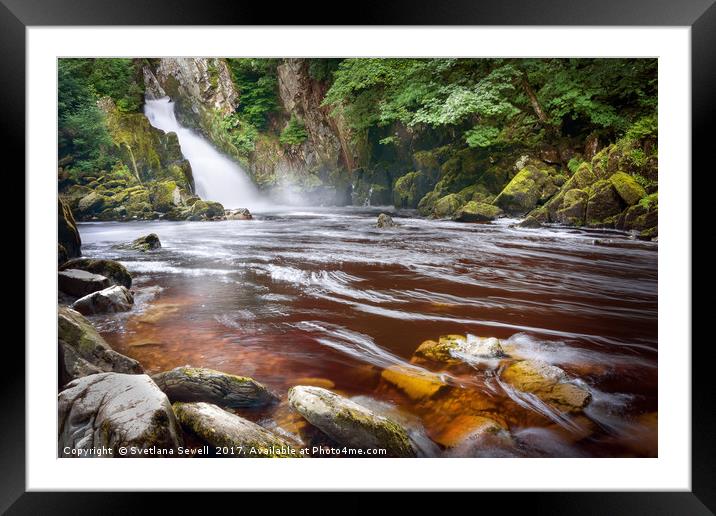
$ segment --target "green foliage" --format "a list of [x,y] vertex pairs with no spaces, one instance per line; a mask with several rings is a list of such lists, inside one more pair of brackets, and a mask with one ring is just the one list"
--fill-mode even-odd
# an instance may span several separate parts
[[276,74],[276,67],[279,61],[275,59],[234,58],[227,60],[232,76],[233,81],[240,93],[239,105],[237,112],[243,122],[250,124],[259,130],[265,130],[268,124],[268,118],[270,114],[279,110],[278,93],[278,86]]
[[281,133],[279,140],[281,144],[291,146],[297,146],[305,142],[308,136],[304,123],[295,116],[293,114],[288,123]]
[[638,140],[646,138],[655,138],[658,133],[658,120],[656,114],[651,114],[639,119],[630,127],[626,133],[626,138],[633,140]]
[[656,105],[656,59],[405,59],[359,58],[342,60],[333,74],[334,80],[324,99],[324,104],[341,109],[352,128],[358,133],[374,127],[402,124],[417,133],[429,130],[460,135],[470,147],[487,148],[509,145],[534,146],[549,135],[584,136],[596,128],[608,137],[620,134],[635,121],[654,112]]
[[240,155],[246,156],[255,150],[255,145],[259,132],[253,125],[243,120],[241,116],[236,113],[223,118],[220,123],[221,128],[229,137],[230,141],[236,148]]
[[580,157],[572,157],[567,164],[567,168],[574,174],[576,172],[580,165],[583,161]]
[[308,72],[310,77],[314,80],[321,82],[330,82],[332,79],[334,71],[337,70],[340,64],[343,59],[319,58],[315,58],[313,59],[308,59]]
[[638,203],[643,207],[647,209],[651,209],[653,207],[658,206],[658,193],[656,192],[643,197]]
[[75,175],[88,171],[104,168],[114,161],[108,156],[107,149],[112,144],[103,114],[96,105],[97,94],[87,79],[86,73],[86,60],[72,59],[59,59],[58,64],[58,156],[62,157],[71,155],[74,159],[71,167],[76,169]]

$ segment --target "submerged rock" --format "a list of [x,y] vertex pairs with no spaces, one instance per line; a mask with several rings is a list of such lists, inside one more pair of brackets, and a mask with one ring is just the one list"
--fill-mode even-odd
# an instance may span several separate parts
[[[132,375],[113,373],[101,373],[72,381],[58,396],[58,456],[63,457],[77,456],[67,450],[86,450],[88,456],[119,456],[118,449],[122,446],[139,450],[148,450],[155,447],[175,451],[183,443],[177,422],[168,399],[147,375]],[[96,451],[105,448],[106,453]]]
[[388,457],[413,457],[417,454],[405,429],[397,423],[385,417],[378,415],[353,401],[322,388],[306,386],[296,386],[289,390],[289,404],[306,419],[340,445],[366,449],[385,449]]
[[418,358],[447,363],[457,363],[471,358],[478,359],[495,359],[502,358],[507,356],[504,351],[499,340],[491,337],[487,338],[470,335],[465,336],[452,334],[441,336],[438,341],[429,340],[422,343],[416,350],[414,354]]
[[411,398],[416,400],[431,397],[448,386],[439,375],[430,372],[416,367],[412,367],[396,365],[388,368],[383,371],[381,375],[383,379],[392,384],[404,392]]
[[69,381],[80,377],[99,372],[142,373],[143,369],[137,361],[114,351],[104,340],[90,323],[79,313],[69,307],[59,307],[58,312],[58,332],[60,385],[64,385]]
[[185,402],[204,401],[227,407],[256,407],[265,405],[275,402],[278,398],[265,387],[251,378],[238,376],[204,368],[197,368],[186,366],[153,375],[153,379],[162,391],[166,393],[172,402],[178,401]]
[[77,269],[66,269],[58,272],[58,287],[60,291],[71,296],[82,297],[111,286],[109,279],[104,276]]
[[248,209],[244,208],[237,209],[229,209],[225,210],[225,218],[228,220],[251,220],[253,219],[252,215]]
[[115,285],[105,289],[91,293],[79,299],[73,303],[72,308],[84,315],[119,312],[127,311],[131,309],[134,303],[134,299],[132,294],[126,287]]
[[558,367],[536,360],[521,360],[511,364],[502,371],[501,378],[512,386],[521,391],[533,394],[554,408],[563,412],[574,412],[583,409],[591,400],[591,394],[584,388],[571,382],[565,371]]
[[104,276],[109,279],[112,284],[123,286],[130,289],[132,285],[132,279],[130,274],[126,268],[120,263],[114,260],[102,259],[76,258],[68,261],[61,266],[59,270],[73,269],[77,269]]
[[145,252],[151,250],[161,248],[161,244],[159,238],[156,234],[152,233],[136,239],[131,243],[129,247],[133,249]]
[[212,446],[223,447],[228,447],[234,451],[233,456],[258,458],[263,457],[286,457],[297,456],[289,442],[258,425],[241,417],[226,411],[215,405],[203,402],[193,403],[187,403],[175,402],[172,407],[179,421],[184,429]]
[[377,219],[376,227],[381,228],[387,228],[396,227],[397,225],[393,220],[391,216],[384,213],[380,213]]
[[453,448],[464,443],[467,439],[483,439],[488,436],[496,438],[505,442],[510,442],[511,438],[509,432],[505,426],[491,418],[479,415],[459,415],[445,428],[434,438],[436,442],[447,448]]

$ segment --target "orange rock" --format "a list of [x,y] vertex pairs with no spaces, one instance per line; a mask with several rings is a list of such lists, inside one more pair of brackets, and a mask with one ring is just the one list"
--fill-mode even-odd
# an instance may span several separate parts
[[435,441],[447,448],[452,448],[469,438],[481,436],[487,434],[500,434],[506,432],[506,428],[494,420],[483,416],[475,415],[460,415],[453,420],[451,424],[435,437]]
[[417,400],[431,397],[447,386],[439,375],[417,368],[402,366],[393,366],[384,370],[381,375],[383,379],[397,387],[406,393],[412,399]]

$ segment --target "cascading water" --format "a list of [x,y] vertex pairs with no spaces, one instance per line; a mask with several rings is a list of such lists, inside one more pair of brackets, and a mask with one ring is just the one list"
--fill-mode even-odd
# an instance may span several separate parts
[[154,100],[146,99],[144,112],[151,125],[166,132],[176,132],[182,153],[191,165],[197,193],[202,199],[220,202],[226,208],[245,208],[256,209],[265,203],[257,189],[239,165],[227,157],[223,155],[204,138],[187,128],[181,126],[176,119],[174,111],[174,104],[168,96]]

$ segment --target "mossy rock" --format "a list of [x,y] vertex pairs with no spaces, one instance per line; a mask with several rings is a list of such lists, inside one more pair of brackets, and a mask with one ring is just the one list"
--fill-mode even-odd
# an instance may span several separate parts
[[152,378],[162,391],[166,393],[170,401],[191,402],[203,401],[230,408],[251,407],[261,407],[275,402],[279,399],[263,385],[249,377],[235,375],[206,368],[199,368],[188,366],[184,366],[156,374]]
[[558,191],[548,169],[541,169],[529,164],[519,172],[505,187],[493,202],[506,212],[515,215],[523,215],[535,208],[538,204],[542,204]]
[[184,430],[190,434],[214,447],[226,447],[234,451],[231,456],[249,458],[278,458],[299,457],[298,453],[290,442],[262,427],[248,420],[227,411],[213,404],[201,402],[193,403],[174,402],[172,406],[178,420]]
[[220,203],[216,202],[199,200],[193,203],[191,210],[191,214],[192,220],[209,220],[216,217],[223,217],[225,212],[224,208]]
[[462,222],[488,222],[493,220],[503,214],[502,210],[496,206],[490,204],[482,203],[474,201],[470,201],[459,209],[455,215],[454,220]]
[[387,457],[416,457],[416,451],[405,429],[400,424],[365,407],[349,399],[323,388],[307,386],[295,386],[290,389],[288,396],[291,406],[312,424],[341,446],[353,447],[363,449],[385,449]]
[[454,216],[463,205],[464,201],[460,195],[456,194],[449,194],[437,200],[434,205],[432,212],[432,216],[436,218],[450,218]]
[[427,178],[422,172],[411,172],[397,179],[393,187],[393,203],[396,208],[416,208],[420,200],[429,188]]
[[584,225],[585,221],[587,204],[589,195],[586,191],[574,188],[565,193],[562,202],[561,208],[556,211],[555,217],[555,221],[564,224],[579,226]]
[[129,246],[132,249],[138,250],[144,252],[161,248],[161,244],[159,238],[156,234],[152,233],[147,235],[140,237],[134,240]]
[[428,216],[432,213],[434,206],[436,202],[439,198],[439,194],[435,191],[431,191],[422,198],[418,204],[418,212],[424,216]]
[[642,198],[646,196],[646,192],[642,186],[631,176],[623,172],[617,172],[608,178],[619,195],[623,200],[627,206],[631,206],[639,202]]
[[131,276],[127,269],[120,263],[112,260],[104,259],[77,258],[69,261],[62,265],[58,270],[75,269],[80,269],[94,274],[98,274],[104,276],[109,279],[112,284],[123,286],[127,288],[131,288],[132,282]]
[[587,203],[586,214],[586,223],[593,226],[602,226],[606,224],[605,220],[621,213],[624,208],[624,204],[621,198],[616,191],[612,183],[608,180],[599,180],[590,187],[590,195]]
[[91,193],[79,200],[77,206],[77,211],[80,216],[86,218],[101,212],[112,204],[108,197],[96,192],[91,192]]
[[167,212],[173,209],[181,203],[181,193],[179,188],[174,181],[163,181],[151,185],[150,195],[152,206],[154,210],[162,213]]

